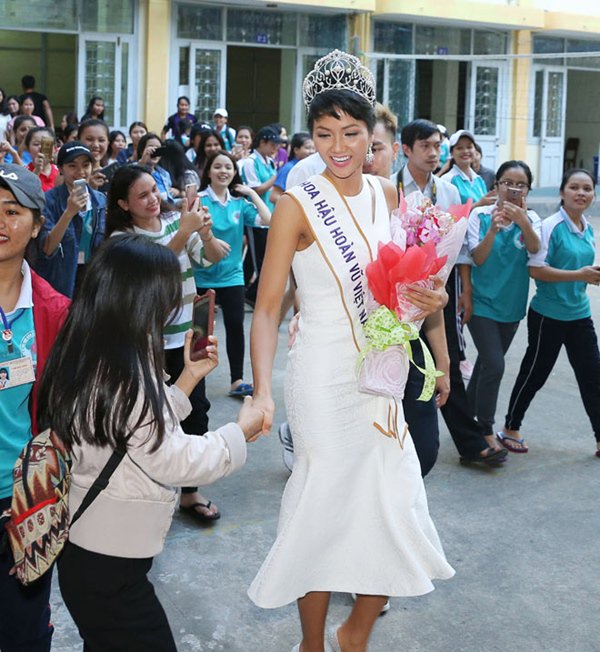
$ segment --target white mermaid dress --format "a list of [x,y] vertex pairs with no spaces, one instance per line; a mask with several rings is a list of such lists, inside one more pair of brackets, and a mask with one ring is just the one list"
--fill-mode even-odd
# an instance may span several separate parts
[[[291,603],[312,590],[395,596],[421,595],[433,590],[432,579],[448,579],[455,573],[445,558],[437,532],[428,512],[426,495],[413,442],[406,429],[401,402],[359,392],[356,373],[357,351],[338,285],[316,242],[294,256],[293,269],[297,283],[301,317],[298,336],[288,356],[285,396],[287,416],[294,439],[294,470],[284,490],[276,540],[247,593],[256,605],[271,609]],[[389,242],[389,216],[382,187],[375,181],[375,220],[372,219],[372,194],[366,181],[360,194],[346,199],[375,253],[378,241]],[[370,259],[366,245],[357,255],[363,269]],[[373,424],[399,433],[399,439],[386,436]]]

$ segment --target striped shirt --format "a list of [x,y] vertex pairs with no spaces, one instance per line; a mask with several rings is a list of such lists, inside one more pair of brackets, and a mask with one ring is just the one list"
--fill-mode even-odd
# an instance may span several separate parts
[[[203,257],[203,251],[202,242],[198,233],[194,232],[189,238],[185,246],[178,255],[181,270],[183,303],[181,310],[177,314],[170,316],[164,333],[165,341],[165,349],[171,349],[183,347],[186,333],[192,326],[193,302],[196,295],[196,287],[192,267],[191,260],[202,266],[211,266],[210,262]],[[146,236],[156,243],[167,246],[178,231],[180,222],[180,213],[171,211],[160,215],[162,227],[158,232],[144,230],[136,226],[133,227],[134,232]],[[115,235],[122,232],[114,232]]]

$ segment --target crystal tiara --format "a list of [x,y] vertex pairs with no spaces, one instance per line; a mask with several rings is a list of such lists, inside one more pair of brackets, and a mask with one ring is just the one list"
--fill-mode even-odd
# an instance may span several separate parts
[[368,68],[363,65],[357,57],[336,49],[316,61],[312,71],[308,73],[303,82],[303,96],[305,107],[309,108],[316,95],[329,90],[339,89],[352,91],[367,100],[371,106],[375,106],[376,101],[374,77]]

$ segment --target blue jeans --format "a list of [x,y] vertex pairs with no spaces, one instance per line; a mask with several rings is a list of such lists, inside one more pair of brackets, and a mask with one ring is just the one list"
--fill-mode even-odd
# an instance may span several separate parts
[[[5,652],[48,652],[51,647],[53,628],[50,622],[50,607],[49,602],[51,586],[52,571],[48,571],[44,576],[31,585],[23,586],[15,576],[8,573],[14,564],[12,552],[2,529],[2,540],[3,548],[0,552],[0,651]],[[10,507],[11,498],[0,499],[0,513]]]

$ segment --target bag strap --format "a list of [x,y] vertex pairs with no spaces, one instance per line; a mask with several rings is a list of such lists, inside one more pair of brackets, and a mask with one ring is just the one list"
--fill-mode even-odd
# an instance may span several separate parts
[[125,455],[125,451],[119,451],[115,450],[102,470],[97,478],[87,492],[77,511],[70,522],[70,528],[78,520],[97,497],[107,486],[110,478],[122,460]]

